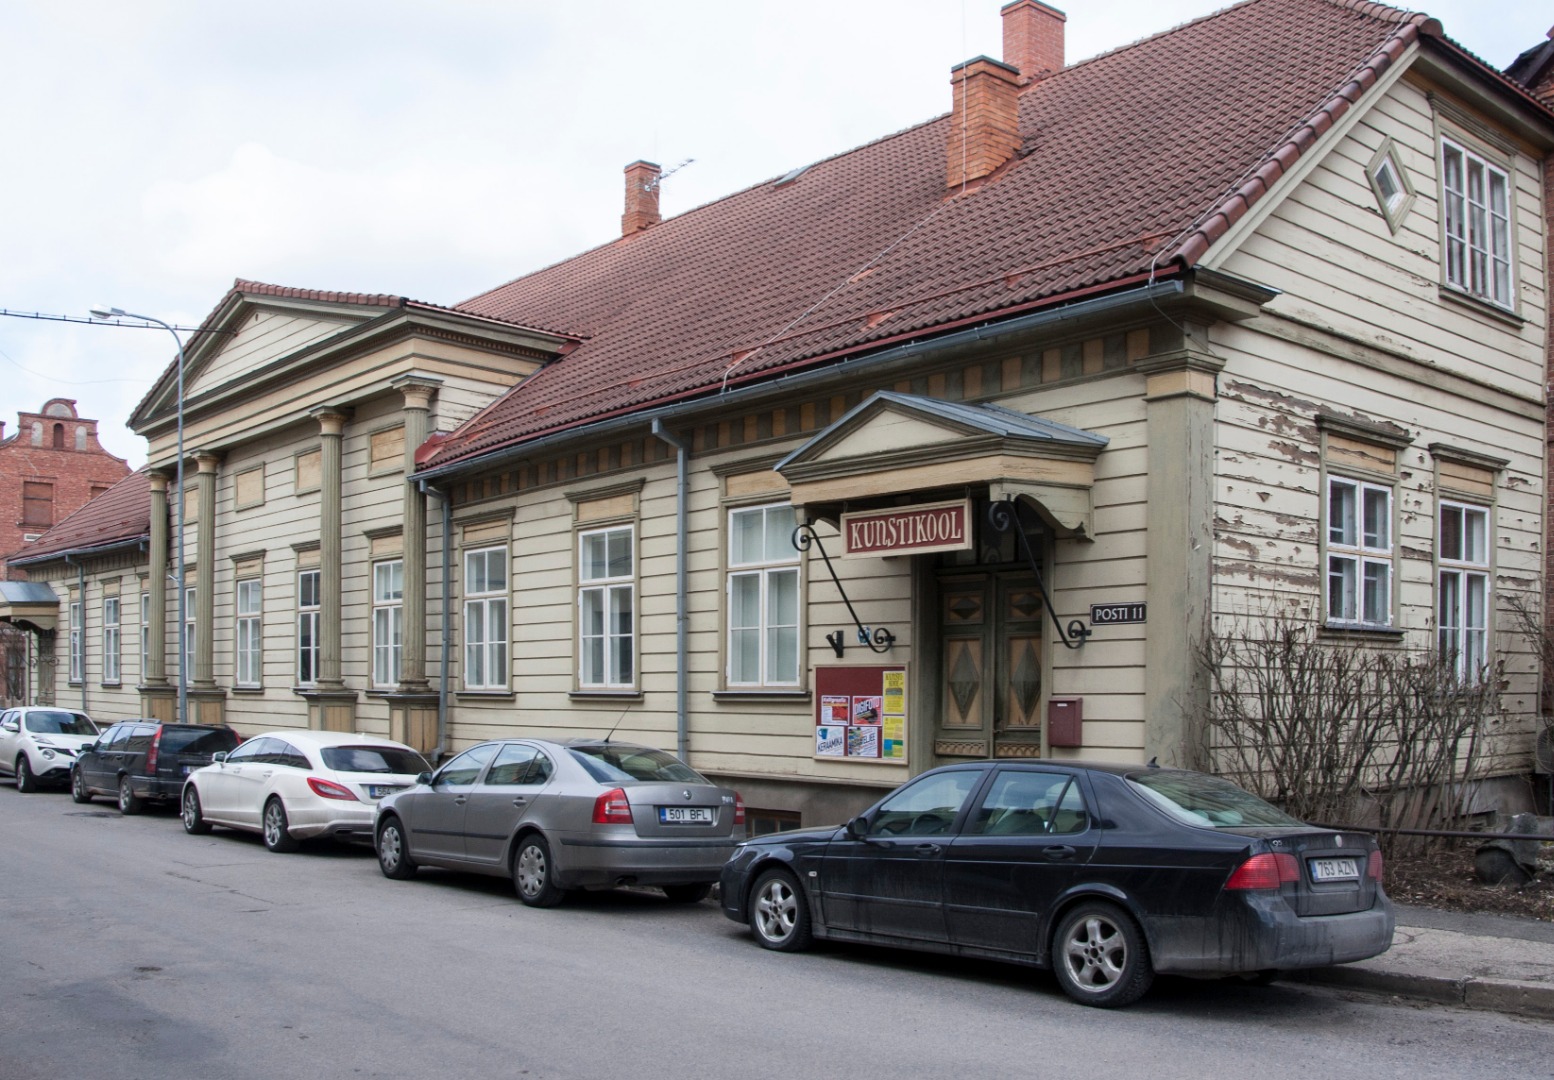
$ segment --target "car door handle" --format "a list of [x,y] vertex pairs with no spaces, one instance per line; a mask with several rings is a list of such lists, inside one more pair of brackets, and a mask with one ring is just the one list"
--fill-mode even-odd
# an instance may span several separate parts
[[523,807],[528,801],[526,797],[520,796],[512,799],[512,804],[516,807]]
[[464,805],[467,801],[467,796],[463,795],[459,795],[453,800],[456,805]]
[[939,853],[942,849],[941,845],[930,843],[922,843],[914,846],[914,853],[923,856],[929,856]]
[[1063,860],[1071,858],[1076,854],[1076,849],[1070,846],[1063,846],[1050,846],[1043,849],[1043,854],[1048,858],[1054,860]]
[[260,774],[260,779],[269,779],[273,774],[273,770],[271,771],[267,771]]

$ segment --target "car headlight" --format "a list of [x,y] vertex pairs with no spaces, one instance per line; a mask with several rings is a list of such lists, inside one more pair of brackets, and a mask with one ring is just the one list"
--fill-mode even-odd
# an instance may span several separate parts
[[45,759],[52,760],[55,756],[55,751],[51,748],[40,748],[41,756]]

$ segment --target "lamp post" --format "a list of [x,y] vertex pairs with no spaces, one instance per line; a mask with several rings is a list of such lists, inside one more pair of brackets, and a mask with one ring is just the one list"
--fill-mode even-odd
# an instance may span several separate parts
[[179,723],[188,723],[187,700],[188,681],[187,677],[188,657],[184,537],[185,521],[184,381],[185,361],[183,340],[173,326],[162,320],[144,315],[129,313],[118,307],[100,307],[91,309],[90,314],[94,319],[129,318],[165,328],[174,337],[177,347],[177,396],[176,411],[177,433],[175,494],[176,520],[175,574],[176,584],[178,640],[177,718]]

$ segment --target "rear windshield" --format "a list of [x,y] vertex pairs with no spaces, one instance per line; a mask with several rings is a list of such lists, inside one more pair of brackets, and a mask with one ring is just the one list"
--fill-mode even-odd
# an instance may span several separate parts
[[94,735],[99,734],[96,725],[84,715],[62,711],[26,713],[25,725],[27,730],[34,733],[43,734]]
[[320,751],[324,767],[341,772],[415,775],[431,771],[430,766],[421,755],[411,750],[392,747],[364,746],[323,747]]
[[161,752],[210,755],[222,751],[230,751],[238,745],[237,733],[230,728],[212,729],[189,729],[169,724],[163,726],[159,745]]
[[628,780],[709,783],[706,779],[670,754],[654,749],[621,745],[603,744],[568,748],[572,756],[598,781],[611,783]]
[[1217,827],[1260,826],[1301,826],[1302,822],[1234,784],[1221,778],[1193,772],[1154,771],[1127,776],[1128,783],[1149,802],[1179,821],[1196,826]]

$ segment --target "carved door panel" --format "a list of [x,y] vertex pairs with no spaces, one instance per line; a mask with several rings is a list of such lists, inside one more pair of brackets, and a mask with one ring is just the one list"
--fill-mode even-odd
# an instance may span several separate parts
[[939,714],[935,735],[934,755],[945,759],[998,756],[1031,757],[1039,755],[1042,673],[1042,606],[1034,578],[1016,571],[944,574],[939,581],[939,627],[942,657]]

